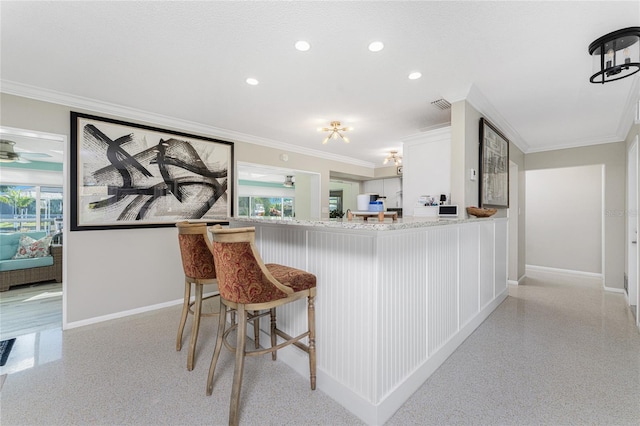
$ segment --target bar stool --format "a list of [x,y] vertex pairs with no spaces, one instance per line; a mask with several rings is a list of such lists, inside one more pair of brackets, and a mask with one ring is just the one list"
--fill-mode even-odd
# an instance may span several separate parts
[[[309,356],[310,382],[312,391],[316,386],[315,310],[316,280],[315,275],[298,269],[276,264],[264,264],[255,245],[255,227],[226,229],[212,227],[208,229],[213,237],[213,250],[220,294],[220,312],[226,312],[227,307],[236,311],[238,319],[236,324],[232,324],[227,328],[226,315],[221,315],[219,319],[217,339],[209,371],[207,383],[207,396],[212,394],[215,369],[220,353],[222,345],[235,352],[235,365],[229,415],[229,425],[237,425],[239,420],[239,405],[245,356],[254,356],[271,353],[272,359],[276,360],[278,350],[292,344],[306,352]],[[294,338],[276,327],[276,307],[304,298],[308,299],[307,308],[308,330]],[[266,349],[246,350],[246,324],[251,318],[248,311],[260,311],[260,316],[269,316],[271,321],[270,327],[271,347]],[[237,330],[237,339],[235,347],[226,340],[232,330]],[[278,336],[285,340],[281,344],[276,343]],[[303,343],[304,337],[308,337],[308,344]]]
[[[206,223],[190,223],[185,221],[177,223],[179,244],[185,278],[184,301],[176,342],[176,350],[181,351],[183,334],[188,314],[193,315],[193,321],[187,361],[187,368],[190,372],[194,367],[195,349],[197,341],[201,317],[217,316],[218,312],[202,313],[202,301],[219,295],[214,262],[211,250],[211,243],[208,237]],[[215,294],[203,298],[203,285],[215,285]],[[195,301],[191,302],[191,283],[195,284]]]

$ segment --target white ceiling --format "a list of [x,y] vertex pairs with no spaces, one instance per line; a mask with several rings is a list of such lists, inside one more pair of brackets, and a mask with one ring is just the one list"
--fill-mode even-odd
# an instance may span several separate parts
[[[380,166],[389,150],[402,148],[402,140],[449,121],[450,115],[429,104],[442,97],[452,102],[467,98],[525,152],[623,140],[629,128],[640,93],[639,73],[632,77],[603,85],[589,84],[593,65],[586,49],[592,40],[617,29],[640,25],[640,1],[536,2],[395,2],[23,2],[1,1],[0,6],[2,92],[77,105],[96,111],[121,111],[122,119],[145,117],[154,125],[165,117],[199,126],[213,137],[262,143],[323,156],[340,156]],[[335,119],[352,128],[350,145],[336,140],[322,146],[323,136],[315,130]],[[386,45],[382,52],[369,53],[367,45],[377,39]],[[292,46],[301,38],[312,44],[308,52],[299,52]],[[406,78],[411,71],[420,71],[424,77],[416,81]],[[261,83],[252,87],[244,82],[247,77],[256,77]]]

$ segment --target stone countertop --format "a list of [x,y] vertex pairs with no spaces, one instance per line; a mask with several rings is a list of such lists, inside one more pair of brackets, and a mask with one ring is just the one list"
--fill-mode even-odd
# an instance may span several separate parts
[[234,217],[229,219],[230,222],[257,223],[265,223],[287,226],[303,226],[324,228],[377,231],[386,231],[410,229],[427,227],[448,225],[499,219],[500,218],[480,218],[458,219],[442,219],[434,217],[408,217],[400,219],[396,222],[392,222],[391,219],[387,219],[383,222],[374,221],[374,220],[365,221],[359,218],[355,218],[350,222],[346,218],[338,219],[312,220],[292,219],[285,218],[285,219],[265,217],[260,218]]

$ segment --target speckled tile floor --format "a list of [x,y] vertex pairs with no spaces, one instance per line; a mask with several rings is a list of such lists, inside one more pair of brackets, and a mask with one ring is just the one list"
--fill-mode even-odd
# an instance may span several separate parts
[[[531,275],[526,285],[510,288],[510,296],[496,310],[425,383],[386,424],[393,425],[425,424],[441,425],[627,425],[640,425],[640,335],[621,294],[608,293],[588,283],[552,280]],[[228,352],[220,359],[218,380],[212,396],[205,396],[205,382],[215,331],[215,318],[204,318],[194,372],[186,371],[186,349],[177,353],[173,344],[180,310],[176,307],[67,331],[49,330],[18,338],[7,365],[0,370],[1,375],[7,374],[1,394],[0,421],[1,425],[173,425],[226,424],[233,362]],[[321,391],[309,391],[308,380],[282,364],[266,356],[247,359],[242,397],[241,423],[249,425],[313,424],[354,425],[363,423]]]

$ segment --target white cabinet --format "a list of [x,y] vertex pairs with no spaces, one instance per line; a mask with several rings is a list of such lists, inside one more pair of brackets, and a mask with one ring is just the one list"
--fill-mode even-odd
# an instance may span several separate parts
[[381,179],[375,179],[377,180],[373,180],[365,181],[363,186],[364,190],[364,193],[376,193],[382,196],[384,195],[384,191],[383,180]]
[[388,178],[365,181],[363,187],[365,193],[376,193],[381,196],[385,196],[387,200],[386,203],[387,208],[402,208],[402,180],[398,176],[393,178]]

